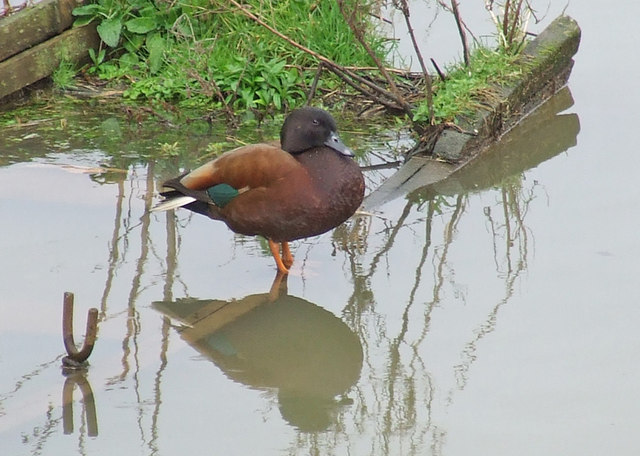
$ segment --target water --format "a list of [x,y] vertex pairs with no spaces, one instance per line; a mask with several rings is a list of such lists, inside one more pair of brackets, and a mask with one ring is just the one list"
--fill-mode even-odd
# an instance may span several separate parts
[[[0,241],[0,444],[4,454],[285,454],[422,455],[495,454],[630,455],[638,453],[640,350],[637,274],[640,255],[636,141],[633,136],[639,67],[632,42],[617,31],[632,28],[639,6],[603,10],[594,2],[579,2],[567,9],[583,29],[583,38],[568,88],[516,129],[477,164],[447,182],[414,191],[374,208],[374,215],[358,217],[332,233],[293,244],[296,260],[285,291],[270,296],[275,270],[266,248],[259,240],[235,236],[221,224],[183,212],[149,215],[144,209],[155,200],[155,182],[199,161],[209,143],[225,141],[227,133],[194,126],[187,131],[130,124],[122,112],[105,111],[99,106],[70,108],[65,125],[58,119],[2,132],[0,174],[2,226]],[[60,318],[63,291],[75,292],[75,339],[82,339],[87,309],[96,306],[100,313],[99,336],[86,377],[67,378],[61,374],[62,339]],[[374,150],[362,164],[391,158],[397,139],[378,135],[349,129],[343,136],[356,149]],[[148,161],[159,144],[177,142],[177,152]],[[370,191],[393,170],[366,173]],[[257,140],[255,130],[233,133],[243,140]],[[71,407],[63,408],[65,384],[67,396],[75,383]],[[553,3],[547,22],[565,6]]]

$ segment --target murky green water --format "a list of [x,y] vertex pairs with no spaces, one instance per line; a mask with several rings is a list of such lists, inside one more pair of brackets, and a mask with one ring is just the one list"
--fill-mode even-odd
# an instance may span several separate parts
[[[296,261],[287,282],[273,293],[274,265],[263,242],[235,235],[223,225],[186,212],[148,215],[158,181],[200,161],[211,143],[259,140],[255,125],[236,132],[210,131],[201,122],[177,129],[146,121],[140,128],[123,113],[88,104],[69,108],[61,122],[53,109],[46,122],[3,130],[0,141],[0,291],[0,446],[6,455],[335,454],[369,455],[638,454],[640,358],[638,269],[640,189],[634,176],[639,162],[633,138],[638,67],[631,42],[618,34],[636,15],[614,9],[603,12],[586,2],[568,9],[583,29],[583,39],[569,87],[527,119],[480,161],[447,181],[371,205],[373,214],[356,217],[332,233],[292,244]],[[82,336],[88,307],[99,309],[99,336],[86,376],[62,375],[61,297],[66,290],[76,293],[75,338]],[[397,138],[378,135],[372,125],[367,133],[348,128],[343,136],[355,149],[368,151],[362,165],[392,160]],[[366,172],[371,193],[394,169]],[[159,143],[176,144],[158,155]],[[617,68],[602,72],[604,61]]]

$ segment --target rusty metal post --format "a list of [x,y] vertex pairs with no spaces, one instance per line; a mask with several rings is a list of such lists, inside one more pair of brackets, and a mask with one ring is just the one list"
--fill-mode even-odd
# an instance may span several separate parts
[[68,364],[66,361],[71,361],[70,365],[74,363],[80,364],[85,362],[91,354],[96,340],[97,330],[98,310],[94,308],[89,309],[88,314],[85,337],[82,348],[78,350],[75,343],[73,333],[73,314],[74,294],[70,292],[65,292],[63,303],[63,319],[62,326],[64,343],[68,356],[63,359],[63,363]]

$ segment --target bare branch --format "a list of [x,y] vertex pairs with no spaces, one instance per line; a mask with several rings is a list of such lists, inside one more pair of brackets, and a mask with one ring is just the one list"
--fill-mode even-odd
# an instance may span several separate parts
[[439,76],[441,81],[443,82],[446,80],[446,76],[441,70],[436,62],[433,58],[430,58],[430,60],[435,69]]
[[425,64],[411,24],[409,7],[407,0],[400,0],[401,5],[401,10],[403,14],[412,43],[415,52],[421,67],[426,88],[426,93],[429,123],[433,125],[435,121],[433,103],[433,92],[432,81]]
[[465,66],[470,67],[470,55],[466,36],[465,31],[463,26],[463,22],[460,15],[457,0],[451,0],[451,5],[461,40],[463,49],[463,54]]
[[358,2],[356,2],[350,14],[345,7],[343,0],[338,0],[338,5],[342,15],[352,31],[355,37],[376,65],[389,86],[393,95],[393,99],[398,103],[409,117],[413,118],[412,108],[400,93],[393,79],[386,69],[379,57],[373,51],[365,39],[363,31],[365,27],[357,17]]
[[315,94],[319,80],[323,70],[323,66],[324,66],[322,62],[318,65],[317,71],[311,86],[309,92],[307,99],[306,105],[310,105],[311,101],[315,95]]

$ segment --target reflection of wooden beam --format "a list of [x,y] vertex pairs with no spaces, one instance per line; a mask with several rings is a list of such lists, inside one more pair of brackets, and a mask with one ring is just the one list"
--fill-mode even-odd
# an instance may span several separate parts
[[191,322],[192,326],[186,328],[181,331],[181,336],[187,341],[191,343],[198,341],[203,337],[213,333],[259,306],[270,302],[269,294],[258,294],[249,296],[238,301],[223,302],[219,301],[214,301],[197,312],[198,319]]
[[0,99],[51,75],[63,59],[73,62],[79,62],[87,58],[89,48],[99,48],[99,39],[94,25],[69,30],[49,40],[10,58],[0,63]]
[[366,197],[363,206],[363,210],[368,211],[396,198],[403,196],[419,188],[436,183],[444,179],[454,172],[458,166],[423,156],[414,156],[409,159],[397,172],[384,181],[380,187]]

